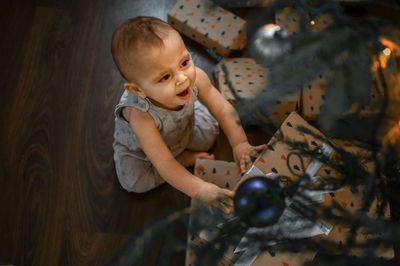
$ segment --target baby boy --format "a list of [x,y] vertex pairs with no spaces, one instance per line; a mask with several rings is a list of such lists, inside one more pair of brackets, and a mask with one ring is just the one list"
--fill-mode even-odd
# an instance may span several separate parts
[[219,126],[224,131],[233,150],[234,158],[240,171],[244,172],[250,161],[250,154],[262,149],[264,145],[255,147],[249,144],[245,133],[239,122],[239,118],[231,104],[226,100],[212,84],[204,71],[196,67],[178,32],[165,22],[153,17],[136,17],[125,22],[117,28],[113,35],[111,49],[114,61],[121,74],[126,81],[124,85],[125,90],[115,110],[114,157],[117,174],[120,183],[125,190],[141,193],[152,189],[165,182],[191,197],[205,201],[226,200],[233,196],[233,192],[202,180],[189,172],[185,167],[193,166],[197,158],[214,159],[214,155],[207,153],[213,144],[219,131]]

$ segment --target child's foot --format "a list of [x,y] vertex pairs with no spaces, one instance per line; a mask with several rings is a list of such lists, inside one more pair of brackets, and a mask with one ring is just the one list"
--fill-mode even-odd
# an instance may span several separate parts
[[215,156],[214,154],[210,154],[206,152],[197,152],[189,150],[184,150],[182,154],[183,159],[184,163],[184,166],[187,167],[193,166],[195,163],[196,159],[204,159],[215,160]]

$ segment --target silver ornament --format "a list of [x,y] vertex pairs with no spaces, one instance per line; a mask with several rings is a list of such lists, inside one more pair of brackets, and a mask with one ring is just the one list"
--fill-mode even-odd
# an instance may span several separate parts
[[278,25],[273,24],[269,24],[260,28],[256,33],[251,42],[250,47],[250,54],[257,62],[259,64],[265,67],[270,67],[277,62],[277,60],[290,51],[291,47],[290,43],[288,39],[289,35],[287,31],[282,28]]

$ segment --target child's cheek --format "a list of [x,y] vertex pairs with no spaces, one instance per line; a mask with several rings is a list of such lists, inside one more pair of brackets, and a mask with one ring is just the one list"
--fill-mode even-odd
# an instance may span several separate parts
[[194,82],[196,78],[196,71],[194,65],[192,65],[192,66],[189,70],[189,75],[192,82],[194,83]]

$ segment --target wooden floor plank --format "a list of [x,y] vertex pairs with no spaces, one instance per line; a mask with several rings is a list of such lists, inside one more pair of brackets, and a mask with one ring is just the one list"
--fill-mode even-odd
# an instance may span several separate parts
[[63,239],[62,251],[58,265],[104,265],[110,258],[116,249],[125,241],[130,237],[126,234],[89,233],[87,232],[65,232]]
[[[172,7],[175,1],[139,0],[60,1],[38,0],[28,4],[22,0],[0,2],[1,27],[8,36],[0,46],[0,59],[3,78],[0,82],[3,86],[0,92],[0,138],[0,232],[2,239],[0,246],[0,264],[29,265],[103,265],[129,237],[167,211],[178,210],[189,205],[189,198],[167,184],[147,193],[142,194],[128,193],[119,185],[114,169],[112,145],[114,124],[113,109],[123,91],[123,81],[115,67],[110,54],[110,42],[113,31],[122,21],[138,15],[151,15],[166,20],[168,10]],[[210,74],[215,61],[199,46],[185,39],[196,64]],[[146,255],[141,265],[154,265],[158,254],[158,242],[155,242]],[[219,156],[230,158],[230,149],[226,152],[226,139],[222,137],[215,149]],[[183,264],[184,254],[177,257],[178,265]],[[24,18],[18,18],[18,10]],[[14,27],[21,35],[14,33]]]
[[62,49],[56,45],[57,39],[62,36],[67,25],[61,25],[66,17],[66,13],[55,9],[37,7],[29,35],[20,74],[19,82],[15,88],[14,98],[9,110],[9,119],[7,123],[7,134],[3,135],[4,146],[12,152],[5,162],[6,168],[15,170],[11,173],[13,187],[11,191],[21,202],[13,206],[16,213],[13,218],[19,229],[12,231],[16,240],[14,259],[20,264],[35,265],[43,265],[41,258],[43,254],[51,253],[56,256],[61,242],[58,234],[62,233],[62,225],[58,221],[63,214],[59,209],[61,193],[57,193],[59,181],[57,177],[59,161],[58,141],[57,118],[58,108],[54,104],[54,97],[56,93],[51,85],[57,83],[60,77],[58,72],[59,62],[62,56]]

